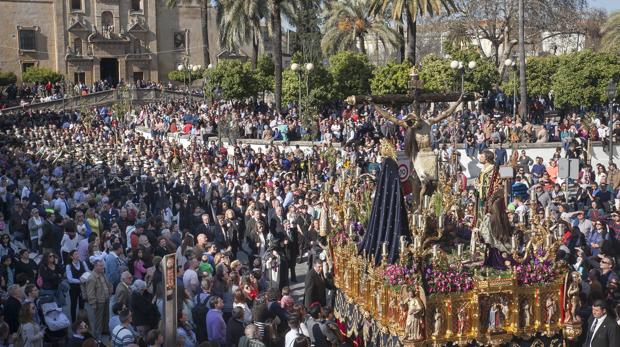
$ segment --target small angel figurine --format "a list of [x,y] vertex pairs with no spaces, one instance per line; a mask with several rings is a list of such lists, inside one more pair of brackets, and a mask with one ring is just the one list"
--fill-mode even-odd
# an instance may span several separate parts
[[415,288],[409,288],[408,293],[408,297],[406,301],[407,309],[407,316],[405,328],[406,334],[406,339],[409,340],[419,341],[423,338],[422,331],[422,326],[424,314],[425,309],[422,301],[416,293]]
[[531,325],[532,312],[532,308],[530,304],[528,299],[524,299],[526,300],[523,300],[521,310],[522,308],[523,322],[523,327],[527,327]]
[[434,319],[434,326],[432,336],[437,336],[441,334],[441,330],[443,322],[442,312],[440,307],[435,308]]
[[576,311],[579,307],[580,301],[579,297],[580,293],[581,274],[576,271],[571,273],[570,278],[572,280],[566,292],[566,298],[568,299],[566,303],[566,310],[567,314],[564,321],[566,323],[572,323],[577,321]]
[[545,303],[546,317],[546,324],[552,324],[556,309],[556,306],[554,298],[550,295],[546,299]]
[[464,332],[466,328],[468,319],[467,304],[465,304],[460,307],[459,308],[457,312],[457,331],[458,335],[463,335]]

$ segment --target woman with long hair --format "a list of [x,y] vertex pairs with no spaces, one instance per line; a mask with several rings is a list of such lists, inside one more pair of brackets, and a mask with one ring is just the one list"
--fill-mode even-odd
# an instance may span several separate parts
[[34,320],[36,313],[36,308],[34,304],[30,302],[22,304],[19,315],[20,329],[18,333],[21,337],[24,347],[42,347],[45,333],[45,330],[40,327]]
[[194,240],[193,236],[189,233],[187,234],[186,234],[176,252],[177,266],[183,268],[188,261],[187,252],[188,248],[190,251],[194,246]]
[[95,209],[91,208],[88,208],[85,214],[85,225],[87,229],[87,234],[94,233],[99,236],[101,231],[102,225],[102,223],[98,215],[96,214]]
[[30,243],[29,245],[31,249],[35,251],[39,249],[39,240],[43,232],[44,219],[39,214],[39,210],[36,208],[32,208],[30,217],[28,221],[28,228],[30,232]]
[[132,269],[132,273],[135,279],[140,279],[140,280],[144,279],[147,272],[145,265],[144,259],[144,251],[142,248],[138,248],[134,253],[132,259],[131,257],[129,268]]
[[62,268],[59,264],[59,258],[54,252],[45,252],[39,264],[39,275],[41,279],[37,284],[41,284],[40,289],[40,296],[48,295],[54,297],[59,306],[65,306],[66,302],[60,286],[65,274]]

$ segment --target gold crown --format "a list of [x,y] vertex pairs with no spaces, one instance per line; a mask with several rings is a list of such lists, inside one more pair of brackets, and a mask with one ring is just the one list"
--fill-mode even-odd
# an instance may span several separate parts
[[395,160],[396,160],[396,150],[394,146],[390,140],[384,138],[380,140],[380,145],[379,152],[382,156],[386,157],[390,157]]

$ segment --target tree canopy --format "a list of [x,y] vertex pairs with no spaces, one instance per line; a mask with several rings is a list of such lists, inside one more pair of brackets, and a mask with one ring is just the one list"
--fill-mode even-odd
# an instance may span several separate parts
[[244,63],[238,60],[222,60],[214,68],[205,70],[204,74],[206,90],[206,94],[212,97],[218,97],[227,100],[241,100],[256,96],[259,91],[259,82],[255,70],[253,70],[250,63]]
[[63,78],[61,74],[48,68],[40,67],[33,67],[28,68],[24,73],[22,77],[23,81],[27,83],[47,83],[49,80],[53,83],[60,81]]

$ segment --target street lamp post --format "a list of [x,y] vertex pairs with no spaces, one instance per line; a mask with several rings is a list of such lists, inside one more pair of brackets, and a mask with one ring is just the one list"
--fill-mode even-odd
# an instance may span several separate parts
[[294,63],[292,64],[291,65],[291,70],[295,72],[297,74],[298,80],[298,108],[299,118],[301,118],[302,111],[301,98],[302,100],[301,80],[301,67],[298,63]]
[[[461,95],[464,91],[464,81],[465,67],[465,63],[462,61],[453,60],[450,64],[450,68],[454,70],[458,70],[460,72],[461,82]],[[469,61],[467,64],[467,68],[470,70],[474,70],[478,64],[474,61]]]
[[616,96],[617,90],[617,86],[613,78],[609,83],[606,89],[608,100],[608,105],[609,123],[608,127],[609,145],[609,163],[611,164],[613,161],[613,121],[614,123],[613,114],[613,102]]
[[508,68],[512,68],[513,78],[513,119],[516,118],[516,99],[517,94],[516,73],[516,68],[515,70],[516,64],[516,60],[514,60],[509,58],[504,61],[504,65]]

